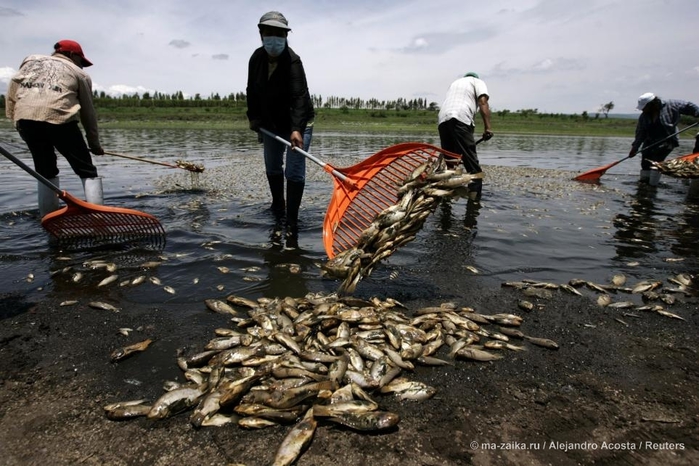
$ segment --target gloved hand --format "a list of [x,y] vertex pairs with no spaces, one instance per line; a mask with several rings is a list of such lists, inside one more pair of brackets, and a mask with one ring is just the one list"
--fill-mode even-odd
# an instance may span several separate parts
[[250,120],[249,123],[249,128],[254,131],[257,132],[259,132],[261,125],[261,121],[259,120]]
[[485,132],[484,130],[483,137],[482,135],[484,141],[488,141],[490,139],[494,136],[494,133],[492,131],[488,130],[486,130]]
[[95,148],[91,148],[90,150],[93,154],[98,155],[104,155],[105,153],[102,147],[99,147]]
[[634,148],[632,148],[629,153],[628,156],[630,158],[632,158],[636,156],[637,154],[637,150]]

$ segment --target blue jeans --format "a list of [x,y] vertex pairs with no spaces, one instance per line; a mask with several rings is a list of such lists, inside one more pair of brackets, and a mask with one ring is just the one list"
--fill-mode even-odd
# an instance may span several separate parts
[[[305,183],[306,161],[306,157],[273,138],[263,134],[263,149],[266,173],[268,175],[279,175],[284,174],[287,180],[301,183]],[[312,137],[313,127],[307,127],[303,135],[303,141],[304,151],[308,151]],[[286,151],[286,169],[284,169],[284,154]],[[286,139],[290,141],[290,135],[286,135]]]

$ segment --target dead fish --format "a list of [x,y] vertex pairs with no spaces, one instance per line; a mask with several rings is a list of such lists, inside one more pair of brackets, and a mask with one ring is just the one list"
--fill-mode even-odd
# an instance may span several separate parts
[[603,287],[602,286],[586,280],[585,285],[592,290],[601,293],[607,293],[607,290]]
[[238,423],[241,418],[235,414],[227,414],[216,413],[202,420],[201,426],[208,427],[219,427],[230,424],[234,424]]
[[583,296],[576,288],[569,284],[562,284],[561,283],[560,288],[569,293],[572,294],[579,296]]
[[634,307],[635,305],[633,302],[629,301],[620,301],[622,302],[617,302],[608,304],[607,307],[618,309],[626,309]]
[[227,303],[221,300],[215,299],[206,299],[205,302],[207,308],[215,312],[223,314],[237,315],[238,313],[234,308]]
[[554,341],[549,339],[543,338],[532,337],[524,335],[524,339],[535,345],[550,349],[559,349],[559,345]]
[[517,304],[520,309],[530,312],[531,311],[535,308],[534,304],[528,301],[524,300],[520,300]]
[[70,306],[78,303],[78,301],[76,300],[66,300],[68,301],[64,301],[59,304],[61,306]]
[[264,418],[253,416],[247,416],[239,418],[238,422],[238,426],[247,429],[263,429],[263,428],[279,426],[279,423]]
[[639,283],[632,288],[632,293],[642,293],[647,291],[651,291],[663,285],[661,281],[644,281]]
[[287,466],[293,464],[310,443],[317,427],[317,422],[313,415],[313,408],[310,408],[306,413],[303,419],[293,426],[283,440],[277,452],[272,466]]
[[148,419],[154,420],[163,419],[188,409],[196,405],[200,399],[204,395],[204,391],[197,388],[186,387],[173,390],[162,395],[152,406],[147,415]]
[[258,307],[258,303],[249,299],[234,295],[230,295],[225,299],[230,303],[237,306],[246,307],[253,309]]
[[600,295],[597,299],[597,304],[601,307],[605,307],[609,305],[612,301],[612,300],[611,296],[607,294],[602,294],[604,295]]
[[668,281],[675,284],[680,286],[681,287],[687,287],[692,285],[692,281],[691,277],[687,274],[679,274],[675,276],[668,278]]
[[152,407],[145,404],[147,400],[141,399],[137,400],[114,403],[104,406],[107,418],[111,420],[125,420],[137,417],[146,416]]
[[88,303],[88,306],[96,309],[107,310],[115,312],[119,312],[119,308],[107,303],[98,301],[95,301]]
[[221,273],[226,274],[230,272],[230,269],[228,267],[224,266],[220,266],[216,268],[221,272]]
[[661,309],[657,309],[655,312],[663,316],[685,321],[686,320],[682,317],[678,315]]
[[111,362],[116,362],[122,360],[131,355],[137,352],[141,352],[146,350],[153,341],[152,339],[146,339],[146,340],[124,347],[114,350],[111,354]]
[[131,281],[131,285],[134,286],[138,285],[146,281],[146,276],[144,275],[142,275],[135,278]]
[[107,285],[117,280],[118,279],[118,275],[114,274],[115,275],[111,275],[103,279],[97,286],[98,287],[106,286]]
[[166,286],[162,289],[165,291],[170,294],[175,294],[176,292],[174,288],[170,286]]
[[623,286],[626,282],[626,276],[623,274],[616,274],[612,277],[611,281],[613,285],[618,286]]
[[150,278],[149,276],[149,281],[154,284],[156,285],[160,285],[162,284],[161,280],[158,277],[152,276]]
[[84,275],[80,272],[77,272],[72,275],[72,281],[76,283],[82,280],[83,276]]
[[365,413],[346,413],[336,416],[328,418],[328,420],[342,425],[358,431],[369,432],[379,431],[389,429],[397,425],[400,421],[400,416],[394,413],[385,411],[373,411]]
[[458,356],[472,360],[483,362],[498,360],[503,358],[503,356],[491,353],[490,352],[474,348],[464,347],[456,352],[456,356]]

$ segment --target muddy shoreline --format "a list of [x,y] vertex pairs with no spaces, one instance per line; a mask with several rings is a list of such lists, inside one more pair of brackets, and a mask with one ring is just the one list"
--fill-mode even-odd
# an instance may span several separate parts
[[[310,446],[297,465],[378,464],[388,465],[653,464],[699,464],[699,413],[697,349],[697,297],[682,297],[669,310],[687,319],[683,321],[639,311],[634,318],[617,310],[599,308],[591,295],[580,297],[557,291],[550,300],[538,300],[539,308],[529,313],[517,309],[520,290],[495,286],[475,276],[437,291],[431,299],[416,298],[406,291],[396,297],[412,310],[450,300],[486,312],[514,312],[524,317],[523,332],[558,341],[559,351],[528,345],[528,351],[507,353],[502,360],[485,363],[458,361],[454,367],[419,367],[411,378],[429,383],[439,390],[433,399],[411,403],[383,395],[377,399],[382,408],[402,416],[397,430],[375,435],[360,434],[331,424],[320,424]],[[186,321],[167,318],[180,304],[147,305],[124,302],[120,313],[89,308],[87,296],[71,307],[58,305],[69,296],[27,296],[8,294],[0,296],[0,398],[2,465],[56,464],[198,464],[270,465],[288,426],[249,431],[233,426],[193,429],[186,413],[155,423],[142,418],[119,422],[106,419],[102,408],[107,403],[137,398],[155,399],[162,391],[163,380],[182,378],[175,362],[176,350],[201,348],[213,335],[213,329],[227,324],[227,317],[207,311],[204,305]],[[146,338],[156,342],[145,352],[113,365],[108,358],[113,349]],[[119,333],[118,328],[134,328],[129,338]]]

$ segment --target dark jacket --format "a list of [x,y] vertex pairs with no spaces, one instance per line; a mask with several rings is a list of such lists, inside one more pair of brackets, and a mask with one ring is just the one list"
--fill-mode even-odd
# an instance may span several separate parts
[[658,117],[654,120],[654,116],[644,113],[640,115],[638,120],[635,134],[635,138],[631,146],[638,151],[642,144],[646,147],[658,141],[668,138],[670,144],[673,148],[679,146],[679,140],[676,125],[679,123],[681,115],[686,115],[699,117],[699,106],[691,102],[680,100],[661,100],[661,105]]
[[269,63],[267,54],[263,47],[258,48],[250,58],[249,63],[247,89],[247,116],[253,129],[261,127],[280,135],[287,137],[293,131],[304,132],[307,123],[314,118],[314,109],[311,101],[304,69],[300,58],[288,45],[278,58],[277,67],[268,80]]

